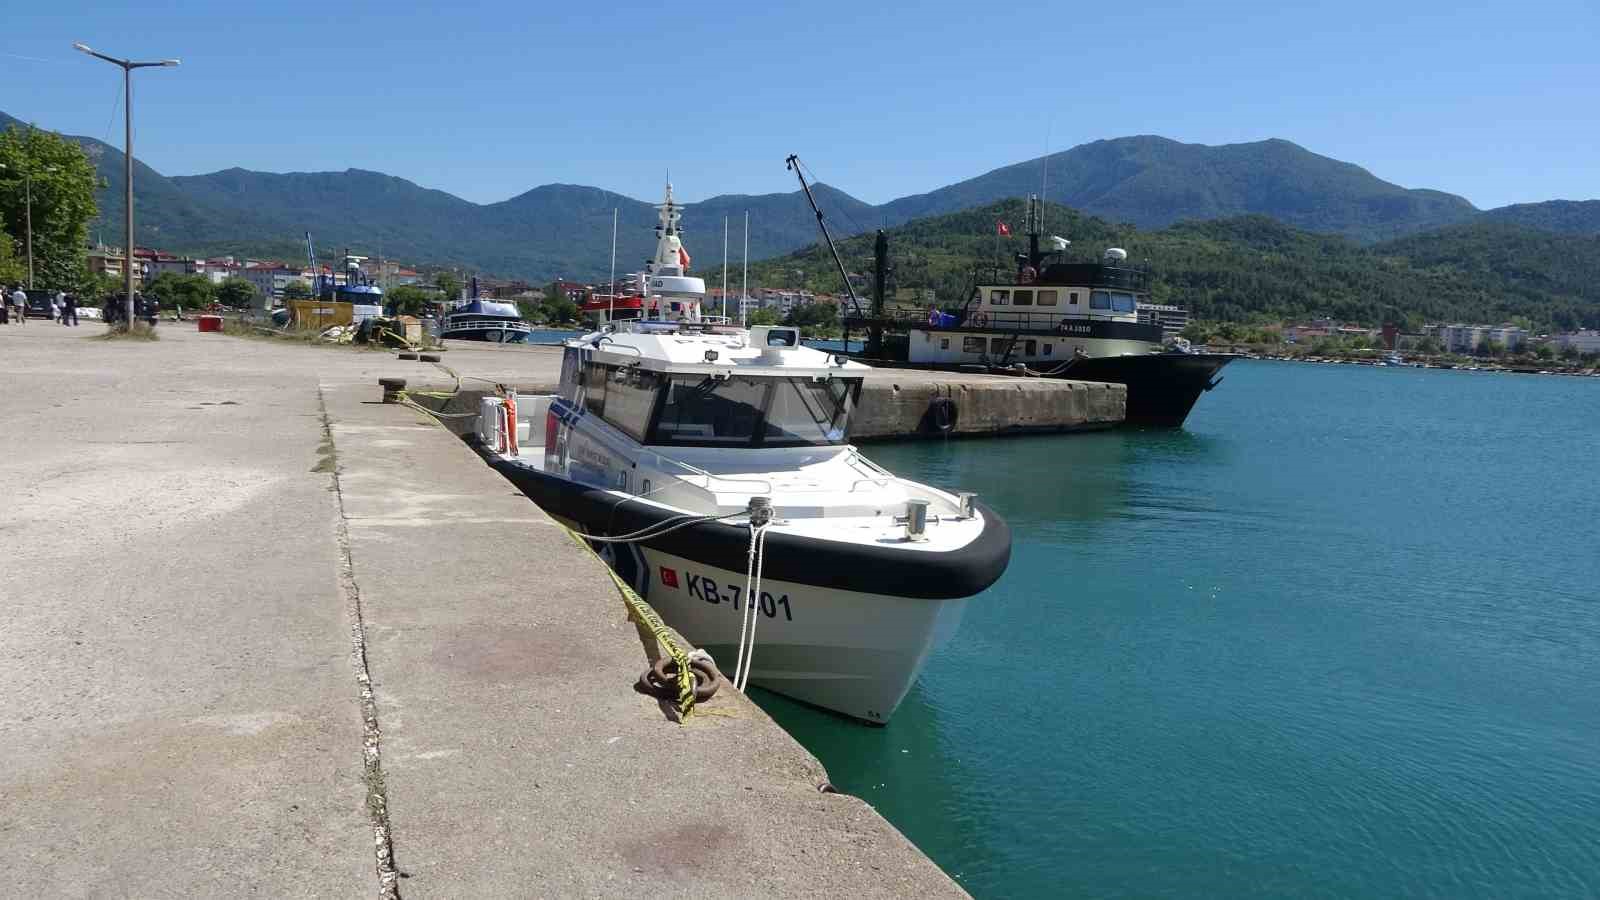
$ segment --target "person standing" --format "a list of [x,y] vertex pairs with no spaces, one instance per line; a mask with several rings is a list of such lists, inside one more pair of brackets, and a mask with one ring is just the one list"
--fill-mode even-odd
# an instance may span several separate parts
[[26,308],[27,298],[20,285],[15,290],[11,296],[12,301],[16,307],[18,315],[18,324],[25,325],[26,321]]
[[75,293],[69,293],[64,295],[63,301],[62,324],[68,326],[68,319],[71,319],[70,325],[76,328],[79,324],[78,315],[78,299]]

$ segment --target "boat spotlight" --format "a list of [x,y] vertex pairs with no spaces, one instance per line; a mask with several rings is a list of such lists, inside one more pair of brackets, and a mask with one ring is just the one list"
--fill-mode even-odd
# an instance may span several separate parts
[[974,517],[975,513],[975,508],[976,494],[971,492],[958,492],[959,512],[960,519],[970,519]]
[[716,350],[709,349],[704,352],[704,360],[708,363],[715,363],[718,358],[718,354]]

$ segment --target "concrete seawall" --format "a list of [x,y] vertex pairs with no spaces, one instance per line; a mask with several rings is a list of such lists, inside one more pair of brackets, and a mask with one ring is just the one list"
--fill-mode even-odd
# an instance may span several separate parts
[[1123,422],[1126,408],[1126,387],[1116,384],[961,373],[940,373],[909,370],[874,370],[865,381],[860,406],[851,425],[851,440],[860,442],[952,436],[968,436],[1091,430],[1116,426]]

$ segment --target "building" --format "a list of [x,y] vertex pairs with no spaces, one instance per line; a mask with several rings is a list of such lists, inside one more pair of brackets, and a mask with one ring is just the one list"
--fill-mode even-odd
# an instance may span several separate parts
[[1161,326],[1163,340],[1180,334],[1189,323],[1189,313],[1185,308],[1169,305],[1140,303],[1137,310],[1138,320],[1141,324],[1156,324]]
[[1560,334],[1553,336],[1552,341],[1560,352],[1564,352],[1572,348],[1583,354],[1591,354],[1600,353],[1600,331],[1590,330]]
[[1528,334],[1524,329],[1509,323],[1496,326],[1467,324],[1432,324],[1424,327],[1424,334],[1434,337],[1446,351],[1454,353],[1473,353],[1489,342],[1495,342],[1508,351],[1521,350],[1527,342]]

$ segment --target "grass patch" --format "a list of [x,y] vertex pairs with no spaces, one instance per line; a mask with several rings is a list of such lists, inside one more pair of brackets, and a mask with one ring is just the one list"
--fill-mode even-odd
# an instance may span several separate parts
[[156,328],[144,322],[136,322],[131,330],[126,330],[118,326],[107,326],[103,333],[91,336],[90,339],[103,341],[120,340],[149,341],[158,341],[159,337]]

